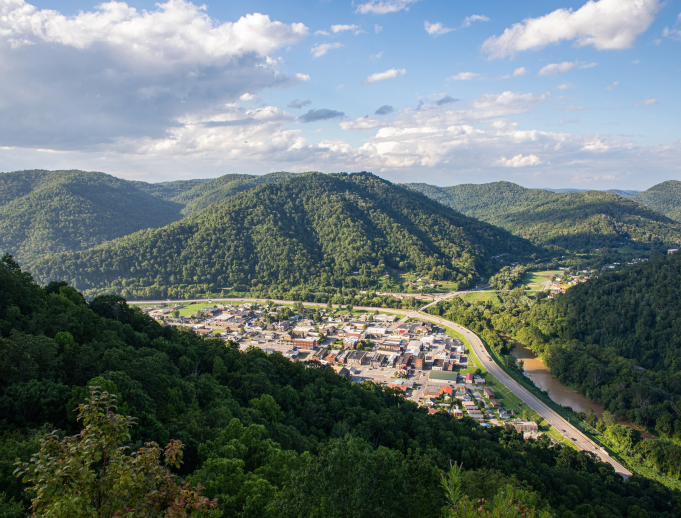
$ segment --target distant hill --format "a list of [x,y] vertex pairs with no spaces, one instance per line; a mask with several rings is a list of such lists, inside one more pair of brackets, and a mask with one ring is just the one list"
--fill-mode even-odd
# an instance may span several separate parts
[[295,173],[279,172],[262,175],[229,174],[210,180],[201,180],[191,189],[179,193],[171,199],[184,205],[183,214],[188,215],[197,212],[222,199],[253,188],[259,185],[269,183],[277,183],[292,177]]
[[[615,194],[622,197],[627,198],[631,197],[640,192],[635,190],[630,190],[608,189],[610,190],[600,191],[601,192],[605,192]],[[584,189],[562,188],[558,189],[550,188],[543,188],[542,190],[550,191],[556,193],[586,192],[590,189]]]
[[676,180],[671,180],[656,185],[645,191],[639,193],[632,197],[633,200],[671,218],[672,219],[681,222],[681,182]]
[[449,187],[436,187],[424,184],[405,184],[408,188],[419,191],[435,200],[469,216],[500,226],[539,245],[570,251],[585,251],[597,248],[627,246],[635,248],[643,248],[681,245],[681,226],[669,218],[633,201],[611,193],[596,191],[557,193],[539,189],[528,189],[509,182],[496,182],[487,184],[466,184]]
[[51,253],[89,248],[108,240],[132,233],[144,228],[161,227],[181,218],[182,205],[156,197],[137,188],[134,183],[96,172],[31,170],[0,174],[0,252],[13,254],[19,262],[26,263]]
[[404,269],[418,268],[438,279],[449,279],[462,287],[472,284],[488,269],[490,256],[505,252],[528,254],[535,250],[531,244],[489,224],[466,217],[421,195],[367,173],[335,174],[305,173],[278,183],[267,183],[217,202],[205,210],[163,228],[144,230],[85,251],[59,254],[36,261],[31,268],[42,282],[63,278],[89,294],[110,290],[135,298],[177,296],[191,291],[190,286],[201,286],[206,290],[219,290],[224,287],[262,290],[272,286],[282,289],[298,286],[309,286],[318,288],[369,287],[390,267]]
[[211,179],[192,179],[190,180],[185,180],[151,183],[140,181],[133,181],[132,183],[140,190],[169,201],[174,201],[173,199],[200,185],[211,181]]

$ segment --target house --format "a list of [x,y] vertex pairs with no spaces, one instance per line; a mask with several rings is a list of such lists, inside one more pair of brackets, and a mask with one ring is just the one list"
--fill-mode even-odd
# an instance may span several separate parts
[[351,372],[346,368],[340,365],[337,365],[332,367],[336,373],[342,376],[349,380],[351,377]]
[[510,422],[510,423],[516,430],[519,433],[533,432],[534,433],[538,432],[538,425],[533,421],[520,419],[516,419]]
[[485,384],[486,382],[484,378],[479,376],[478,377],[474,377],[474,383],[477,384]]
[[274,329],[278,331],[283,332],[287,331],[290,327],[290,325],[289,321],[281,321],[283,322],[278,322],[274,324]]
[[350,366],[356,366],[367,365],[368,361],[367,353],[363,351],[351,351],[347,358],[347,364]]
[[439,410],[435,408],[429,408],[428,410],[428,414],[435,414],[439,412]]
[[498,401],[494,399],[489,402],[490,406],[491,406],[494,408],[499,408],[501,405]]
[[427,398],[438,398],[440,394],[441,393],[437,390],[429,390],[424,393],[424,397]]
[[388,388],[392,388],[401,390],[401,391],[406,393],[406,392],[408,388],[406,385],[400,384],[392,383],[387,385]]
[[443,359],[435,359],[432,365],[432,370],[435,371],[442,371],[444,367],[444,363],[445,363]]
[[416,357],[414,364],[415,369],[423,370],[425,368],[425,364],[426,356],[423,352],[420,352]]
[[463,412],[459,407],[455,407],[452,411],[452,414],[456,417],[461,417],[463,416]]
[[465,377],[465,383],[468,384],[472,384],[474,379],[472,373],[467,373]]
[[484,396],[491,400],[495,399],[495,395],[494,391],[490,388],[488,387],[483,388],[483,390]]
[[447,394],[451,397],[454,393],[454,391],[453,387],[449,386],[441,386],[440,389],[440,394]]

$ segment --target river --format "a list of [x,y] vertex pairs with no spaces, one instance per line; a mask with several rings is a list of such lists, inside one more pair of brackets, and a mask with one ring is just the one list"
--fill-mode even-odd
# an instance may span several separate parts
[[570,407],[577,412],[587,412],[590,407],[594,412],[599,418],[603,415],[604,408],[600,405],[591,401],[581,394],[560,383],[558,379],[552,374],[547,366],[528,348],[520,343],[516,342],[512,354],[519,360],[523,360],[524,366],[524,374],[533,381],[536,386],[548,393],[550,398],[555,402],[566,407]]

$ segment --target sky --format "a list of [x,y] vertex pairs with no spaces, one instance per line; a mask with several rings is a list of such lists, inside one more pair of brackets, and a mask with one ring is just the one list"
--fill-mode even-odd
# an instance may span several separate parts
[[681,178],[681,0],[507,1],[463,2],[459,0],[309,0],[194,3],[186,0],[91,3],[86,0],[0,0],[0,171],[31,169],[78,169],[102,171],[123,178],[153,182],[218,176],[229,173],[263,174],[275,171],[372,172],[394,182],[425,182],[441,186],[506,180],[530,187],[643,190],[662,181]]

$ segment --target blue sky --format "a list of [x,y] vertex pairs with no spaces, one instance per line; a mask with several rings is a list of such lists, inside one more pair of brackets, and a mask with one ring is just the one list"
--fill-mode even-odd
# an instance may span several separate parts
[[266,1],[206,3],[205,7],[187,1],[106,3],[0,0],[0,120],[0,170],[74,168],[99,170],[127,178],[152,181],[215,176],[231,172],[264,173],[281,170],[370,171],[394,181],[423,181],[439,185],[506,180],[533,187],[618,188],[643,189],[667,179],[681,179],[681,104],[677,93],[681,69],[681,2],[649,0],[473,2],[418,0],[273,2]]

